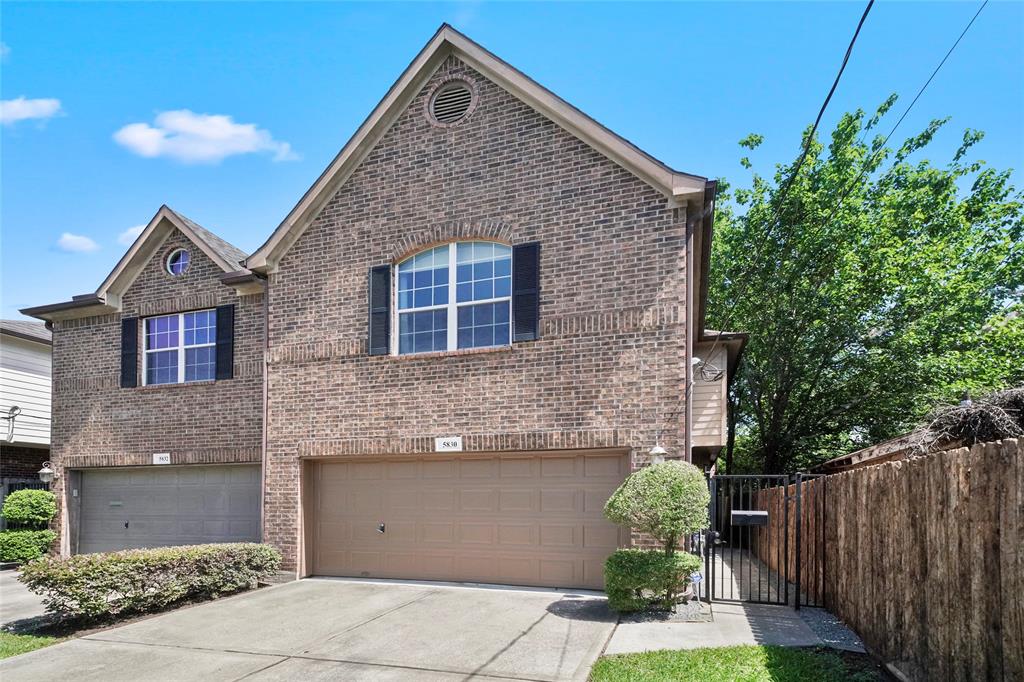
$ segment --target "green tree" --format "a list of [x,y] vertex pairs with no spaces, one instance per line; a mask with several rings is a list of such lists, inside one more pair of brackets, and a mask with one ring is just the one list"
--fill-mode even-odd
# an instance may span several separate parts
[[[951,160],[941,167],[922,157],[925,149],[949,119],[936,120],[894,149],[875,130],[896,100],[892,95],[870,119],[861,110],[842,116],[827,146],[811,139],[808,157],[794,178],[794,164],[778,166],[770,179],[753,171],[750,186],[733,192],[722,182],[716,211],[709,326],[751,332],[750,341],[729,399],[736,411],[735,446],[727,452],[726,468],[788,472],[905,432],[935,403],[1024,381],[1024,248],[1021,195],[1010,183],[1010,171],[996,171],[966,157],[983,134],[969,129]],[[753,134],[739,144],[754,150],[763,139]]]

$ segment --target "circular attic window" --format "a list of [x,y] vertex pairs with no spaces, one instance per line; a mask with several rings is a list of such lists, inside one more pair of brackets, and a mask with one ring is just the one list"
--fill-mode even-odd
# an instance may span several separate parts
[[169,254],[166,263],[167,271],[174,276],[179,276],[185,273],[190,264],[190,255],[188,251],[184,249],[176,249]]
[[454,81],[439,88],[432,99],[430,107],[431,116],[439,123],[446,124],[452,124],[466,117],[473,102],[473,92],[465,81]]

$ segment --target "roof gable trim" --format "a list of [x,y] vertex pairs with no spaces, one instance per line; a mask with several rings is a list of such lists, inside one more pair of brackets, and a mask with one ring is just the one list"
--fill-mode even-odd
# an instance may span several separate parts
[[444,59],[453,54],[486,77],[610,159],[660,191],[670,199],[684,201],[703,197],[706,178],[675,171],[625,140],[449,26],[445,23],[410,64],[345,146],[263,245],[244,262],[247,268],[264,272],[274,270],[281,258],[305,230],[318,211],[337,191],[351,175],[433,75]]
[[112,295],[118,299],[129,288],[155,253],[176,228],[181,232],[220,268],[226,272],[234,272],[238,270],[238,265],[229,262],[192,229],[189,223],[164,204],[159,210],[136,240],[96,291],[97,296],[109,301]]

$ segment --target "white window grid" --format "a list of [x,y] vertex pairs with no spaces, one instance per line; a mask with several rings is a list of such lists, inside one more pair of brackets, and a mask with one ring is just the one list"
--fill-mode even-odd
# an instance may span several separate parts
[[[186,368],[186,349],[216,347],[216,318],[214,318],[214,330],[211,342],[196,344],[185,344],[185,315],[201,312],[211,312],[215,313],[215,309],[209,309],[169,315],[163,315],[144,318],[142,331],[143,347],[143,364],[142,381],[143,385],[149,385],[148,379],[149,359],[151,354],[173,351],[177,350],[177,379],[175,383],[179,384],[197,381],[208,381],[208,379],[195,380],[186,382],[185,378]],[[147,348],[150,322],[157,319],[177,317],[178,329],[178,347],[152,349]],[[155,385],[172,385],[167,383],[156,383]]]
[[394,266],[391,288],[393,317],[392,315],[391,351],[392,355],[398,355],[400,346],[400,315],[405,314],[445,309],[447,313],[447,342],[445,351],[413,351],[402,355],[413,355],[431,352],[447,352],[458,350],[458,308],[509,301],[509,337],[502,343],[495,343],[494,347],[511,345],[511,337],[513,324],[511,302],[511,295],[486,299],[457,302],[457,248],[459,244],[476,243],[472,242],[448,242],[448,303],[444,305],[434,305],[399,309],[399,275],[398,266],[417,255],[412,255]]

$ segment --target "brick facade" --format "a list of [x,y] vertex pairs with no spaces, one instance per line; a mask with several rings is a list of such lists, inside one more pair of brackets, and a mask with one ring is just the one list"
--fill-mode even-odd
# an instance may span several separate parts
[[[301,457],[419,453],[432,451],[434,436],[463,435],[466,450],[507,451],[608,447],[632,449],[634,466],[641,465],[659,430],[663,446],[682,453],[686,351],[686,215],[655,190],[454,57],[450,56],[283,258],[269,282],[268,408],[264,538],[283,550],[289,568],[299,561]],[[464,238],[483,238],[510,243],[541,242],[541,339],[502,349],[399,357],[367,355],[367,272],[371,266],[395,262],[427,246]],[[437,127],[425,115],[427,98],[436,84],[456,76],[467,80],[475,87],[475,111],[459,125]]]
[[[152,464],[152,453],[170,453],[172,464],[259,462],[262,448],[262,364],[264,349],[264,294],[241,296],[218,280],[223,271],[177,229],[164,242],[122,297],[122,313],[58,321],[53,324],[53,422],[51,448],[58,475],[66,469]],[[120,388],[121,319],[209,308],[227,304],[235,304],[234,379],[227,380],[142,387],[142,326],[140,322],[139,387]],[[181,277],[173,277],[166,271],[164,261],[170,252],[179,247],[190,250],[191,266]],[[52,486],[60,499],[67,476],[59,475]]]
[[[169,452],[172,464],[263,462],[263,539],[281,549],[288,569],[300,567],[303,460],[323,457],[419,454],[433,451],[435,437],[460,434],[469,453],[613,449],[630,452],[633,468],[643,465],[656,439],[673,454],[684,454],[687,311],[687,210],[453,56],[448,57],[270,272],[265,294],[240,295],[219,280],[224,271],[177,230],[163,242],[120,300],[120,313],[55,321],[53,332],[53,460],[58,470],[150,464],[153,452]],[[406,356],[368,356],[367,320],[368,270],[382,264],[394,264],[426,247],[467,238],[511,244],[540,242],[540,339],[506,347]],[[235,303],[233,380],[123,389],[119,387],[121,319],[205,309]],[[470,116],[455,124],[439,126],[426,115],[431,91],[452,78],[468,81],[474,90]],[[172,277],[163,267],[167,255],[177,247],[189,248],[193,262],[184,277]],[[53,486],[60,497],[68,476],[60,475]]]
[[50,459],[50,452],[48,448],[29,447],[4,444],[0,444],[0,479],[15,478],[23,478],[38,480],[38,473],[44,462]]

